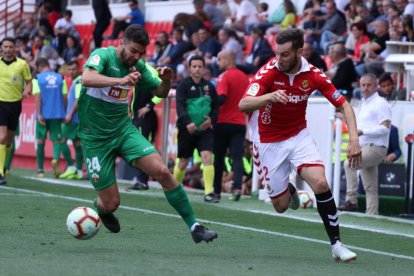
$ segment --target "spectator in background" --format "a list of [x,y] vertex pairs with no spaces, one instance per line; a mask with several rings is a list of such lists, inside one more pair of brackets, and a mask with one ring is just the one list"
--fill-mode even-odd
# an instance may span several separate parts
[[281,22],[279,23],[273,24],[273,26],[269,28],[265,31],[267,35],[272,35],[280,32],[281,31],[285,30],[290,27],[292,27],[296,25],[296,10],[294,4],[289,0],[283,0],[284,4],[285,14]]
[[81,49],[78,42],[74,36],[70,35],[68,35],[65,42],[65,46],[61,55],[63,59],[64,59],[66,63],[76,60],[81,54]]
[[225,21],[225,17],[217,7],[216,4],[217,4],[217,0],[193,0],[194,7],[196,12],[203,11],[207,14],[208,20],[211,22],[213,30],[217,31],[221,28],[223,27]]
[[218,36],[219,41],[222,46],[222,50],[229,50],[234,52],[236,57],[236,65],[240,65],[244,63],[244,55],[242,47],[240,43],[237,38],[237,36],[235,32],[229,29],[224,28],[219,31]]
[[75,28],[75,24],[71,21],[72,15],[72,11],[70,10],[65,10],[63,18],[58,19],[54,27],[54,32],[56,37],[57,35],[57,49],[59,54],[61,55],[65,47],[66,43],[66,38],[70,35],[74,37],[76,37],[76,41],[77,40],[79,39],[79,35],[76,30]]
[[175,28],[173,31],[173,36],[175,43],[172,47],[167,56],[159,59],[158,62],[159,65],[168,66],[174,70],[175,72],[176,70],[178,65],[182,63],[184,59],[184,53],[185,53],[192,49],[192,47],[191,43],[183,40],[183,30],[180,28]]
[[250,34],[250,29],[259,23],[257,16],[258,13],[256,8],[254,4],[249,0],[234,0],[234,1],[237,5],[237,9],[235,14],[232,19],[233,23],[232,23],[230,28],[234,30],[243,32],[246,34]]
[[35,56],[34,60],[31,64],[30,62],[31,67],[35,69],[37,68],[36,61],[39,59],[46,59],[49,63],[49,68],[53,70],[54,71],[56,71],[58,66],[58,61],[60,57],[57,51],[50,45],[45,45],[44,43],[44,39],[45,38],[40,35],[35,35],[33,39],[33,47],[35,52]]
[[360,49],[362,45],[363,45],[370,42],[370,38],[367,34],[367,29],[366,25],[363,21],[359,21],[357,22],[352,24],[350,29],[352,33],[348,35],[348,38],[352,36],[355,43],[353,49],[351,49],[352,57],[353,61],[357,64],[363,62],[361,59],[362,58]]
[[380,88],[378,92],[380,96],[384,97],[387,101],[396,101],[394,100],[405,101],[406,99],[406,94],[405,90],[400,90],[396,89],[395,85],[390,73],[383,73],[379,78],[379,88]]
[[92,6],[94,11],[96,22],[95,27],[93,33],[95,48],[100,48],[102,43],[103,34],[110,24],[112,16],[109,8],[107,0],[92,0]]
[[268,11],[269,7],[268,3],[264,2],[262,2],[258,4],[258,12],[257,16],[259,21],[259,24],[268,22],[269,13]]
[[220,199],[222,179],[223,172],[225,168],[224,163],[225,155],[229,148],[229,155],[232,161],[233,183],[232,190],[233,194],[230,199],[236,201],[240,201],[243,179],[243,167],[244,141],[246,134],[246,116],[244,112],[239,112],[238,105],[250,81],[245,73],[236,68],[235,57],[234,51],[224,50],[218,54],[217,62],[220,70],[225,72],[219,78],[217,92],[220,104],[220,108],[217,123],[214,130],[214,168],[215,172],[214,179],[214,193],[205,197],[205,202],[218,202]]
[[231,17],[232,13],[228,3],[227,0],[217,0],[217,6],[218,8],[225,18],[226,19]]
[[113,31],[111,36],[106,39],[118,39],[120,32],[125,30],[129,25],[136,24],[143,26],[145,25],[145,19],[143,14],[139,7],[138,1],[136,0],[129,0],[129,6],[131,10],[131,12],[124,16],[116,17],[111,20],[114,21],[114,26]]
[[359,209],[357,199],[358,180],[357,175],[357,170],[360,170],[363,184],[366,195],[366,214],[378,215],[378,165],[383,161],[386,156],[389,140],[391,120],[391,109],[388,103],[384,98],[380,97],[377,91],[377,80],[374,74],[367,74],[361,77],[360,84],[363,98],[357,118],[357,122],[359,139],[362,149],[362,159],[359,168],[351,168],[347,159],[344,164],[347,183],[346,202],[337,209],[343,211],[356,211]]
[[399,138],[398,129],[396,126],[392,125],[391,124],[389,141],[386,155],[384,159],[384,162],[389,163],[395,162],[400,158],[402,154],[401,149],[399,143]]
[[36,157],[38,169],[37,174],[38,177],[44,177],[44,169],[43,169],[45,154],[44,150],[47,134],[49,131],[49,138],[53,144],[53,160],[51,161],[54,176],[58,178],[60,174],[58,164],[61,148],[61,125],[62,121],[65,117],[65,110],[67,90],[66,83],[61,75],[54,72],[51,69],[47,60],[43,58],[39,58],[36,62],[38,73],[33,81],[33,95],[35,96],[36,106],[36,136],[37,142]]
[[190,72],[190,76],[180,82],[176,92],[177,125],[178,131],[178,151],[177,156],[179,159],[174,168],[174,177],[181,184],[185,176],[185,171],[190,159],[193,155],[194,149],[197,149],[201,156],[203,165],[204,192],[205,196],[203,200],[208,201],[208,198],[213,192],[214,167],[212,162],[213,140],[213,128],[217,121],[219,109],[219,103],[216,90],[212,83],[202,78],[203,71],[205,66],[204,58],[200,56],[194,56],[189,60]]
[[326,54],[328,53],[328,45],[335,41],[346,32],[346,23],[344,19],[338,12],[336,8],[335,2],[331,1],[326,2],[327,18],[321,29],[306,29],[305,32],[308,41],[312,43],[316,43],[322,51]]
[[347,93],[341,92],[345,96],[348,101],[350,101],[353,95],[353,83],[357,81],[357,74],[352,60],[347,56],[347,52],[345,48],[344,44],[338,43],[330,46],[329,56],[332,62],[332,66],[326,73],[326,74],[332,82],[333,85],[339,90],[345,90]]
[[315,66],[324,72],[327,71],[327,67],[326,62],[322,59],[321,55],[314,51],[314,49],[311,43],[307,42],[305,42],[303,48],[303,57],[311,64]]
[[216,38],[212,36],[210,31],[207,28],[203,27],[204,28],[200,28],[198,32],[200,40],[199,50],[201,51],[202,55],[205,59],[206,60],[206,64],[208,67],[211,63],[211,61],[212,57],[216,57],[220,50],[221,50],[221,46],[219,42]]
[[274,53],[267,39],[264,38],[264,34],[262,29],[258,28],[253,28],[251,31],[251,35],[253,39],[253,45],[252,50],[246,58],[246,66],[249,70],[251,74],[255,74],[259,68],[263,66],[270,58],[274,56]]
[[38,29],[36,26],[34,19],[31,17],[27,17],[22,23],[20,27],[16,29],[16,37],[24,37],[27,39],[34,36],[38,31]]
[[51,3],[45,1],[40,7],[39,10],[39,14],[38,18],[39,22],[39,28],[42,27],[46,28],[47,35],[53,35],[54,33],[53,28],[60,17],[59,13],[53,9],[53,7]]

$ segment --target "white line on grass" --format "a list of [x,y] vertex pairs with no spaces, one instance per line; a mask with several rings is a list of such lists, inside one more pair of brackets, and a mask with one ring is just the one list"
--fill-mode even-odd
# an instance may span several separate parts
[[[347,228],[355,230],[361,230],[376,233],[395,236],[400,236],[410,238],[414,238],[414,234],[407,233],[403,233],[400,231],[389,230],[376,227],[368,226],[364,226],[360,224],[345,223],[341,223],[341,228]],[[260,214],[286,218],[315,223],[321,223],[320,217],[311,218],[303,216],[289,212],[287,213],[279,214],[273,211],[269,211],[253,209],[244,209],[241,211]],[[63,185],[88,189],[93,189],[89,182],[84,182],[65,180],[52,179],[48,178],[40,179],[36,177],[23,177],[30,179],[49,183],[59,185]],[[376,217],[369,216],[369,218],[374,218],[381,219],[403,223],[412,224],[414,223],[412,221],[395,218],[390,218],[382,216],[374,216]],[[235,208],[229,207],[228,206],[224,207],[220,205],[214,205],[219,208],[224,208],[232,210],[236,210],[240,211],[239,207]],[[152,193],[149,191],[145,191],[145,194],[141,195],[150,196],[159,195],[159,193]],[[161,187],[158,183],[152,182],[150,187],[161,188]],[[119,188],[120,193],[131,194],[130,192],[127,192]],[[365,214],[361,214],[361,217],[366,216]]]
[[[209,220],[199,219],[200,222],[214,224],[242,230],[252,231],[253,232],[266,234],[288,238],[316,243],[329,245],[329,243],[325,241],[294,235],[278,232],[257,228],[243,226],[234,224],[224,223]],[[16,191],[25,192],[37,195],[41,195],[45,196],[86,203],[90,204],[94,201],[80,198],[76,197],[66,196],[43,192],[36,191],[27,189],[17,188],[5,186],[0,186],[1,189],[13,190]],[[382,251],[359,247],[355,246],[348,245],[346,246],[352,249],[375,254],[380,255],[414,261],[414,257],[405,255],[391,253]],[[148,214],[160,215],[161,216],[177,218],[182,218],[178,215],[176,215],[155,211],[139,208],[121,205],[119,208],[127,210],[142,212]]]

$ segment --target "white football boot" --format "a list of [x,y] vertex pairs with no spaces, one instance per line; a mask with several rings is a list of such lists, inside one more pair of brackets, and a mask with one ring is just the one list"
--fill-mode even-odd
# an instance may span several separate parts
[[340,262],[348,263],[349,262],[356,260],[357,256],[356,254],[348,249],[339,241],[338,241],[333,245],[332,246],[332,255],[335,260],[335,261]]

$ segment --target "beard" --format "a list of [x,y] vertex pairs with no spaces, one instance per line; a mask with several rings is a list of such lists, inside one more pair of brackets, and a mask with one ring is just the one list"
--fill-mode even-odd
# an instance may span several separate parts
[[120,53],[121,61],[125,66],[129,68],[134,66],[138,61],[139,60],[133,59],[128,59],[126,54],[125,49],[122,49]]
[[280,69],[280,66],[279,69],[280,71],[285,73],[289,73],[290,72],[297,66],[298,62],[298,58],[294,58],[290,64],[286,64],[286,63],[284,64],[285,68],[284,69]]

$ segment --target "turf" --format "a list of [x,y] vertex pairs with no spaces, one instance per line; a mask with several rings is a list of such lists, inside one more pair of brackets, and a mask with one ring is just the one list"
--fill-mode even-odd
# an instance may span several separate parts
[[[351,246],[358,255],[357,261],[349,264],[337,263],[333,261],[325,232],[315,209],[290,212],[281,216],[275,215],[271,206],[262,202],[245,198],[236,203],[224,198],[220,204],[206,204],[202,202],[202,195],[190,192],[189,196],[198,217],[207,227],[219,232],[219,238],[212,243],[194,244],[185,224],[168,204],[161,190],[153,188],[143,192],[123,193],[121,207],[116,213],[121,223],[121,232],[117,234],[109,233],[103,226],[93,239],[85,241],[73,239],[68,233],[65,224],[67,214],[74,208],[80,206],[91,206],[96,194],[86,182],[63,181],[53,184],[47,179],[38,181],[26,178],[34,172],[19,170],[7,178],[8,185],[0,189],[0,275],[286,275],[368,275],[411,274],[414,266],[414,228],[412,222],[397,221],[384,218],[368,218],[364,216],[341,215],[341,222],[348,227],[342,227],[341,232],[344,243]],[[79,183],[81,187],[66,186]],[[371,230],[359,230],[364,227]]]

